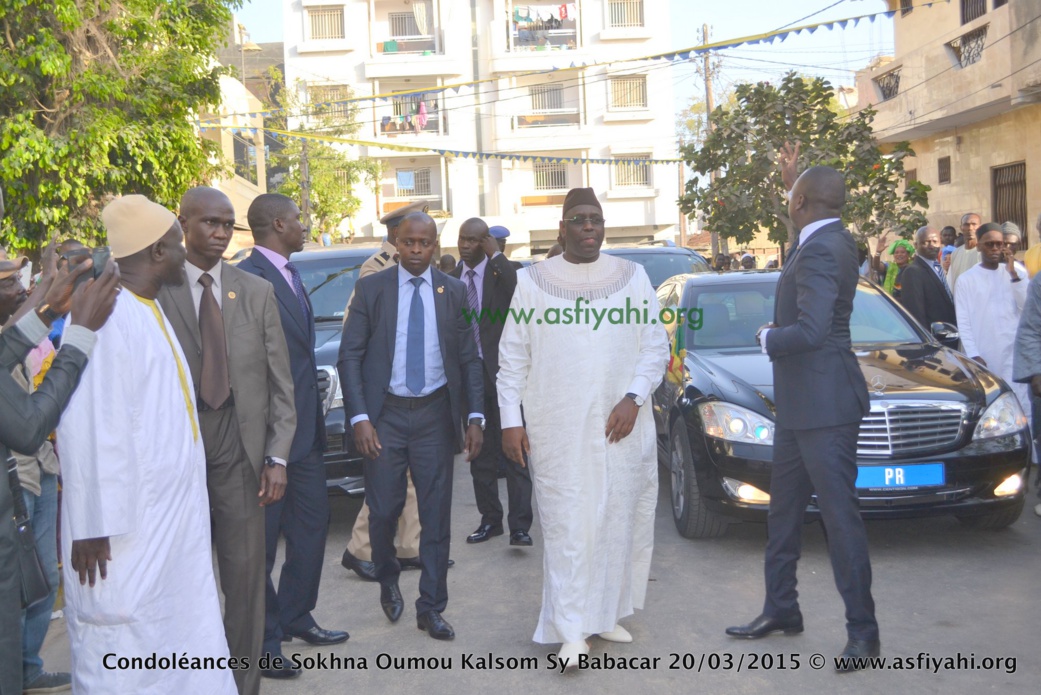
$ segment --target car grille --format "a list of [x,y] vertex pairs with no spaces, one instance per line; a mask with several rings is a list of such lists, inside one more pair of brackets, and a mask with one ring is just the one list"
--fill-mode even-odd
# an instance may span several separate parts
[[344,439],[343,435],[335,435],[327,435],[327,442],[326,451],[340,452],[343,451],[343,445]]
[[911,403],[888,404],[872,403],[871,412],[861,420],[857,448],[857,456],[890,456],[945,448],[952,446],[958,441],[965,418],[965,409],[961,404]]

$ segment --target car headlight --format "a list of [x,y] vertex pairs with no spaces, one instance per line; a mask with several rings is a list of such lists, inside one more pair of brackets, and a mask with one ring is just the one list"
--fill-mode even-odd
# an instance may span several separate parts
[[973,440],[985,439],[1009,435],[1017,433],[1027,426],[1027,419],[1014,393],[1008,392],[998,397],[985,411],[979,420],[973,435]]
[[774,423],[764,416],[742,407],[721,402],[707,402],[699,404],[699,412],[704,423],[704,428],[707,435],[731,441],[765,445],[773,445]]

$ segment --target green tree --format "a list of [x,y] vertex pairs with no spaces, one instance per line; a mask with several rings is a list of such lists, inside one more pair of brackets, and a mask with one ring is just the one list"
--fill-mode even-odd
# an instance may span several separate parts
[[194,115],[220,102],[219,78],[223,71],[211,57],[224,41],[232,10],[241,0],[7,0],[0,4],[0,180],[8,210],[0,228],[0,242],[28,250],[55,233],[93,241],[103,238],[98,216],[109,196],[138,192],[173,208],[188,187],[208,180],[224,169],[215,145],[199,138],[193,125]]
[[282,109],[267,121],[272,127],[299,133],[297,137],[285,138],[283,146],[270,154],[274,164],[286,170],[277,191],[301,202],[306,184],[310,209],[310,229],[314,239],[326,232],[338,240],[340,223],[357,213],[362,203],[355,193],[356,188],[363,185],[374,187],[380,181],[381,169],[378,159],[352,157],[345,149],[346,145],[323,141],[324,137],[349,138],[357,133],[360,126],[357,121],[357,104],[349,101],[354,93],[346,87],[308,89],[304,83],[298,83],[294,89],[278,88],[284,79],[276,67],[268,71],[268,94],[273,106]]
[[[742,84],[735,87],[736,106],[716,109],[712,114],[714,129],[700,148],[689,144],[680,150],[694,174],[680,200],[681,210],[689,215],[699,209],[704,216],[706,227],[740,243],[748,243],[760,228],[768,229],[770,239],[779,243],[794,243],[795,230],[787,214],[787,205],[777,163],[778,150],[786,141],[801,142],[800,170],[812,165],[830,165],[845,174],[848,194],[843,219],[860,241],[889,229],[905,237],[924,224],[928,187],[916,181],[904,181],[904,158],[914,154],[907,142],[896,144],[885,154],[870,129],[875,112],[867,108],[844,120],[835,113],[833,88],[821,78],[808,79],[789,72],[778,87],[768,83]],[[718,171],[714,182],[709,182],[709,171]]]

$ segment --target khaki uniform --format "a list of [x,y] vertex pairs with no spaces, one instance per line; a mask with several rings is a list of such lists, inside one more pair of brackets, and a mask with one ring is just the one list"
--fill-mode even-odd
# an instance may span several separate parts
[[[405,505],[399,519],[395,545],[397,558],[418,558],[419,552],[420,527],[416,493],[410,474],[407,474],[407,493]],[[353,555],[361,561],[371,561],[371,548],[369,536],[369,511],[367,503],[363,503],[356,520],[347,549]],[[397,252],[396,247],[385,240],[382,248],[363,263],[360,269],[359,278],[367,276],[398,264],[395,258]],[[353,297],[348,300],[348,308]]]

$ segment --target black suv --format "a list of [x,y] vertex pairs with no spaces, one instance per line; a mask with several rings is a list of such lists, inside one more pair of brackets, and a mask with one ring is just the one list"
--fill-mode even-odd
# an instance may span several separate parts
[[636,245],[605,245],[602,249],[603,253],[624,258],[639,264],[645,269],[653,287],[657,289],[665,280],[676,275],[711,272],[711,265],[703,256],[688,248],[671,245],[666,242],[644,242]]
[[290,259],[298,269],[313,306],[316,326],[316,344],[315,353],[326,420],[327,446],[324,456],[327,484],[331,492],[342,492],[354,497],[364,495],[362,458],[353,448],[352,430],[346,422],[341,389],[336,368],[345,309],[359,275],[362,263],[380,248],[376,245],[347,245],[297,252]]

